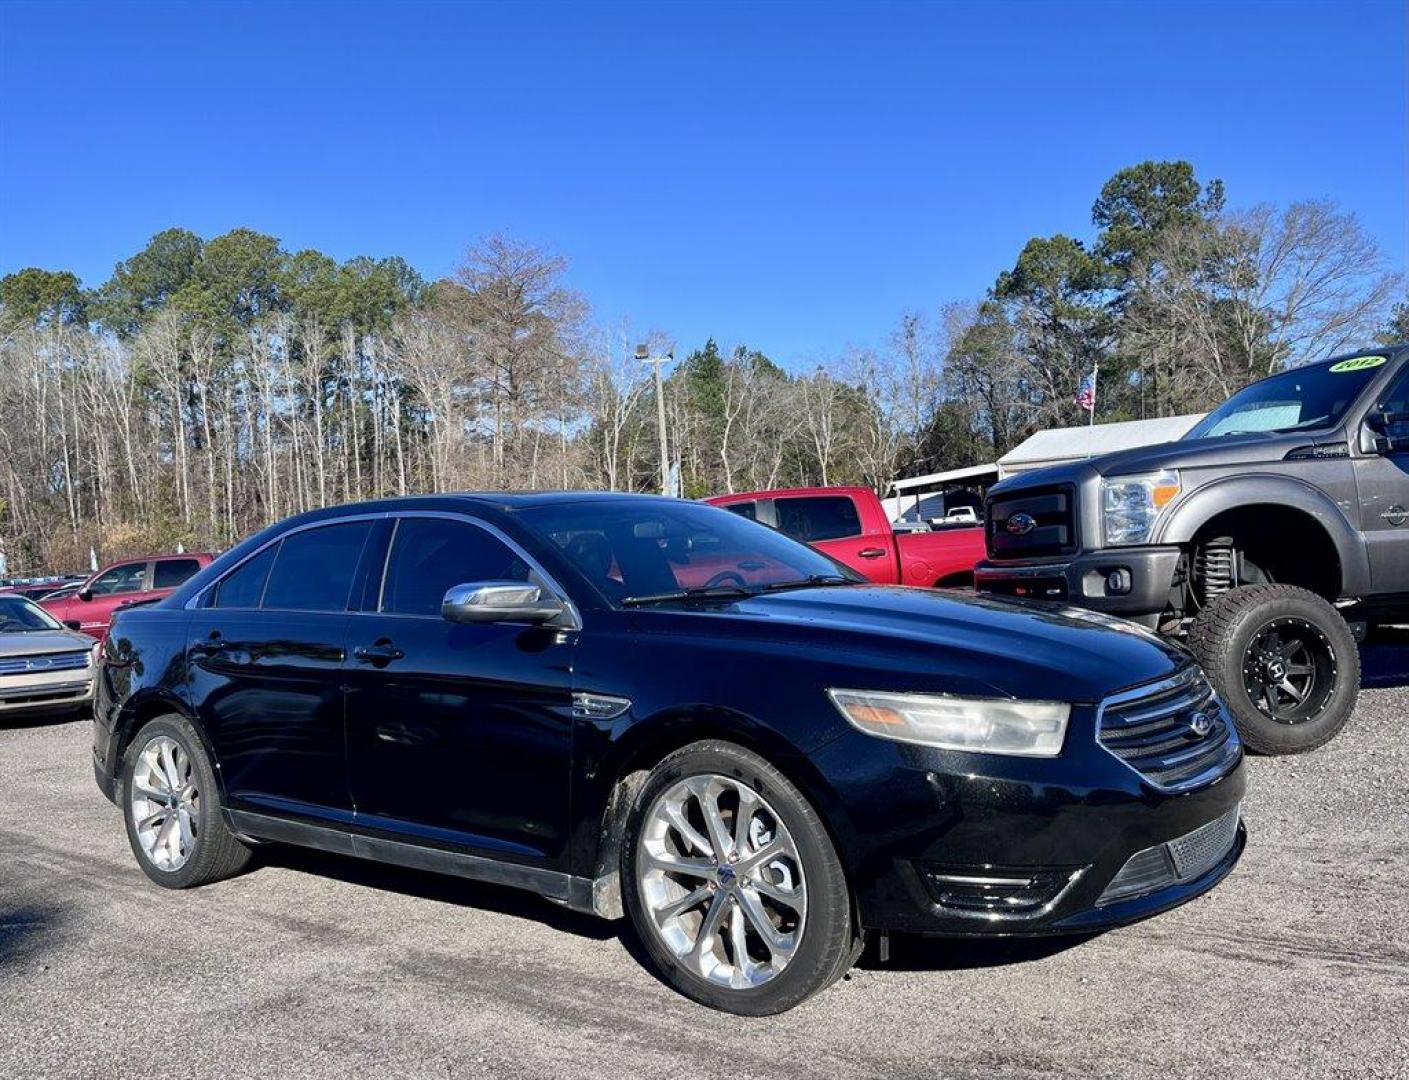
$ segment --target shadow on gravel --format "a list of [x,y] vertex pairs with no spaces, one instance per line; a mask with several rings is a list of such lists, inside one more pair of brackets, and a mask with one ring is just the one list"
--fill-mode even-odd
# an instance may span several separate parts
[[1409,686],[1409,627],[1378,627],[1367,641],[1361,645],[1362,677],[1362,687],[1379,689]]
[[0,910],[0,967],[5,967],[27,958],[41,949],[45,938],[51,936],[58,920],[57,910],[27,906],[11,910]]
[[533,920],[554,929],[599,941],[617,938],[620,924],[574,911],[522,890],[291,846],[271,844],[257,850],[258,865],[278,867],[317,875],[356,885]]
[[856,964],[860,969],[875,971],[956,971],[1009,966],[1043,960],[1092,940],[1097,934],[1035,938],[994,939],[990,940],[923,937],[915,935],[892,934],[889,959],[884,964],[879,960],[877,941],[871,940]]

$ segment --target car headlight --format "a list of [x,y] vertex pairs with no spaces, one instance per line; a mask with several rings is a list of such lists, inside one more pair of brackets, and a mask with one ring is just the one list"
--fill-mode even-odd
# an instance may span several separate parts
[[1140,544],[1148,541],[1161,511],[1180,493],[1180,480],[1177,471],[1163,471],[1153,474],[1117,477],[1102,481],[1103,533],[1105,546],[1124,546]]
[[1068,703],[956,697],[942,694],[911,694],[839,689],[827,691],[835,705],[852,725],[864,733],[887,739],[956,750],[1033,757],[1055,757],[1060,753],[1070,710]]

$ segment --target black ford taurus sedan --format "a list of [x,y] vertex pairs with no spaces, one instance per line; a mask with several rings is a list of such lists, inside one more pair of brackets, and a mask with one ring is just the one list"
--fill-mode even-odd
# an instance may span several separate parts
[[522,887],[579,910],[628,917],[664,979],[695,1000],[743,1014],[778,1013],[838,979],[857,956],[867,930],[1002,936],[1084,932],[1138,920],[1198,896],[1227,874],[1242,852],[1243,751],[1225,712],[1189,658],[1140,629],[1099,615],[868,583],[814,550],[719,508],[656,497],[568,493],[417,497],[317,511],[280,523],[234,548],[164,601],[119,613],[101,662],[93,742],[97,783],[122,810],[137,863],[158,885],[184,889],[240,871],[256,842],[286,842]]

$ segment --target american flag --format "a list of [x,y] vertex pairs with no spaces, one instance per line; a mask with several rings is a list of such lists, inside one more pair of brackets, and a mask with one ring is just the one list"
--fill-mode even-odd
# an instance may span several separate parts
[[1075,403],[1083,409],[1089,412],[1094,412],[1096,396],[1096,374],[1095,370],[1082,379],[1074,399]]

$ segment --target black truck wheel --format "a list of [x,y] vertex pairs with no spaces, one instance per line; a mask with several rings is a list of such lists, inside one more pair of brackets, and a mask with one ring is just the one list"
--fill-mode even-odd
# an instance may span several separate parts
[[1356,642],[1348,625],[1331,604],[1308,590],[1289,585],[1269,584],[1237,587],[1203,607],[1189,629],[1188,644],[1231,713],[1246,745],[1257,752],[1273,755],[1301,753],[1320,747],[1334,737],[1349,719],[1359,693],[1360,663]]

